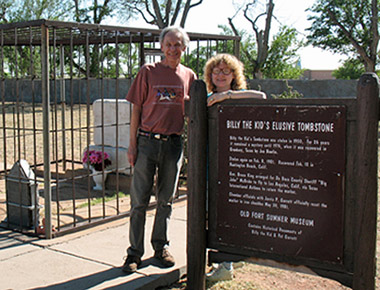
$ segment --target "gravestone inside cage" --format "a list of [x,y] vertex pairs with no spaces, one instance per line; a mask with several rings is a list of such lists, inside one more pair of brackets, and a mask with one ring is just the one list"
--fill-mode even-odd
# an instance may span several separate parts
[[33,171],[26,160],[21,159],[14,164],[6,180],[7,203],[8,207],[7,216],[7,223],[29,229],[37,227],[39,219],[39,210],[37,184],[35,181],[35,175]]

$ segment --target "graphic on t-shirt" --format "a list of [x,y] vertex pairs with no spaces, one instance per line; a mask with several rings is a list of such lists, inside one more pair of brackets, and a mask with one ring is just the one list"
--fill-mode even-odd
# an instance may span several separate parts
[[157,96],[159,99],[159,101],[166,100],[170,101],[175,99],[181,95],[182,94],[175,93],[177,92],[173,89],[168,90],[167,88],[164,88],[162,92],[162,90],[157,90],[156,98]]

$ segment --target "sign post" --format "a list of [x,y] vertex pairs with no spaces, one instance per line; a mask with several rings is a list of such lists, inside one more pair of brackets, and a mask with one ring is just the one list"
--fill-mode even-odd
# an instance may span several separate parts
[[353,289],[375,289],[376,256],[377,210],[378,202],[377,198],[378,180],[378,175],[377,171],[378,165],[378,131],[379,109],[379,80],[376,74],[372,74],[368,73],[363,75],[359,80],[357,97],[358,101],[357,117],[358,121],[358,148],[357,177],[358,202],[357,204],[358,212],[356,228],[357,227],[354,275]]
[[205,274],[206,252],[206,198],[207,154],[207,108],[206,103],[207,97],[205,85],[203,81],[197,80],[192,85],[190,93],[191,99],[186,105],[188,113],[188,173],[188,200],[187,223],[187,289],[192,290],[200,290],[205,289]]

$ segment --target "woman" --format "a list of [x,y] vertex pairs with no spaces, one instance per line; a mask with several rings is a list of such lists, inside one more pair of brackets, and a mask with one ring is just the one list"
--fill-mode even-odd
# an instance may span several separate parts
[[[254,90],[246,90],[247,86],[244,74],[244,67],[241,61],[238,60],[235,56],[228,54],[218,54],[208,60],[204,69],[204,77],[207,87],[208,94],[207,105],[211,106],[216,103],[229,99],[246,99],[251,98],[266,99],[266,94],[262,92]],[[233,276],[233,262],[224,262],[220,264],[214,264],[212,270],[206,274],[206,279],[213,282],[223,280],[231,280]],[[235,268],[239,265],[242,263],[235,263]]]
[[207,103],[209,107],[216,103],[229,99],[240,99],[249,98],[266,99],[265,93],[254,90],[246,90],[247,86],[244,74],[244,68],[243,63],[234,56],[229,54],[218,54],[208,60],[204,69],[204,79],[206,83],[208,94],[209,92]]

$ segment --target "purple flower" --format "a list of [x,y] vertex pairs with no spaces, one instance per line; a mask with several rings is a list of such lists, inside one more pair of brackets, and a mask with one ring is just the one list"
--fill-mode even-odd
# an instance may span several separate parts
[[[88,150],[84,152],[82,160],[83,163],[87,163],[95,168],[95,170],[100,171],[104,169],[106,167],[110,165],[111,165],[111,161],[109,158],[109,154],[105,152],[92,150]],[[103,162],[104,164],[104,168],[103,167]]]

